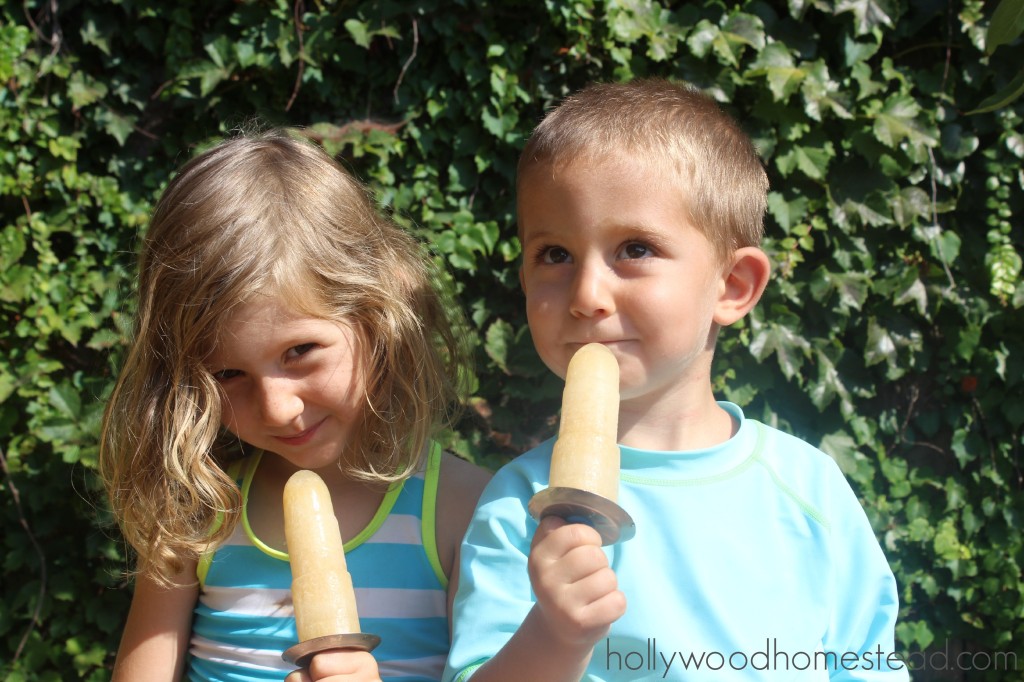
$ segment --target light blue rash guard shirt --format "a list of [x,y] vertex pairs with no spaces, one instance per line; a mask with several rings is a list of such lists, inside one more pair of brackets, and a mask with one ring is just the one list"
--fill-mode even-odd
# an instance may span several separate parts
[[[588,682],[654,680],[907,680],[907,671],[894,652],[894,628],[898,607],[895,580],[862,508],[833,459],[801,440],[744,417],[738,405],[719,403],[740,425],[736,436],[718,446],[699,451],[651,452],[622,446],[619,503],[636,521],[635,538],[604,548],[627,600],[627,612],[596,645],[584,679]],[[486,488],[469,527],[462,550],[460,584],[455,603],[453,644],[443,680],[462,682],[505,645],[534,604],[526,563],[536,524],[526,509],[530,497],[547,486],[553,441],[548,441],[504,466]]]

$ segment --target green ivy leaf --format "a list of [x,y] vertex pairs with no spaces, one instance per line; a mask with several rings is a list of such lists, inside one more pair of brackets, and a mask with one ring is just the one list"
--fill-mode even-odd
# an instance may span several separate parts
[[8,82],[14,75],[14,68],[15,62],[22,58],[31,41],[32,33],[29,27],[6,22],[0,25],[0,82]]
[[760,52],[765,46],[766,42],[765,29],[762,19],[757,15],[740,12],[735,12],[729,16],[723,25],[723,33],[731,43],[740,44],[752,47]]
[[789,176],[796,168],[812,179],[821,180],[826,177],[831,159],[835,157],[835,152],[831,142],[825,142],[821,147],[814,147],[799,145],[789,145],[787,151],[776,156],[776,165],[782,175]]
[[814,278],[811,282],[811,291],[817,301],[826,302],[833,292],[837,295],[839,306],[842,311],[860,310],[866,299],[871,287],[871,282],[867,274],[855,272],[829,272],[824,266],[820,266],[814,273]]
[[901,95],[890,98],[885,102],[881,111],[876,115],[873,129],[878,139],[889,147],[897,148],[902,140],[906,139],[913,145],[923,145],[929,147],[933,147],[938,145],[937,135],[930,131],[924,129],[917,120],[921,110],[917,102],[909,96]]
[[985,263],[988,269],[990,278],[990,293],[1004,301],[1012,297],[1021,279],[1022,268],[1024,262],[1012,243],[1007,242],[997,244],[986,254]]
[[976,109],[966,112],[967,115],[979,114],[988,112],[1005,107],[1020,97],[1024,92],[1024,68],[1022,68],[1009,84],[995,94],[983,100]]
[[125,143],[134,130],[136,120],[135,116],[124,115],[108,109],[99,115],[98,119],[104,123],[104,130],[114,137],[122,147]]
[[51,154],[55,157],[73,162],[77,160],[77,153],[81,145],[80,141],[72,137],[66,136],[60,136],[49,141],[48,148]]
[[954,262],[959,255],[962,242],[960,236],[951,230],[940,231],[939,228],[934,228],[940,232],[937,239],[930,240],[930,244],[933,255],[942,262],[948,264]]
[[886,328],[880,325],[874,317],[869,317],[867,342],[864,351],[865,365],[869,367],[884,362],[894,364],[896,357],[896,344]]
[[850,435],[843,431],[837,431],[825,435],[819,444],[820,449],[834,459],[843,473],[857,483],[865,486],[869,485],[874,477],[874,464],[859,449],[856,443]]
[[[927,291],[923,283],[920,278],[914,275],[907,285],[902,291],[898,291],[893,300],[894,304],[899,305],[903,305],[911,302],[916,304],[918,314],[925,315],[927,311],[928,301]],[[909,271],[912,275],[914,271]]]
[[722,32],[717,26],[706,19],[701,19],[695,27],[687,40],[687,45],[690,51],[695,57],[700,58],[706,57],[714,42]]
[[970,559],[972,555],[970,548],[961,543],[952,519],[948,518],[942,520],[934,537],[934,548],[936,553],[939,557],[949,561],[961,559]]
[[81,401],[77,390],[69,384],[63,383],[52,387],[49,392],[49,400],[51,405],[56,409],[58,413],[71,420],[77,419],[80,415],[81,411]]
[[504,320],[499,318],[488,327],[485,338],[484,349],[486,353],[505,374],[509,374],[507,362],[510,343],[514,338],[515,333],[511,324]]
[[779,310],[775,318],[765,323],[757,323],[750,345],[750,351],[759,361],[774,353],[786,378],[793,378],[799,371],[810,350],[810,345],[800,332],[799,321],[794,322],[792,314]]
[[985,41],[985,48],[986,54],[991,55],[1001,45],[1010,43],[1024,32],[1024,0],[1000,0],[991,18]]
[[886,27],[893,28],[893,12],[889,0],[841,0],[835,4],[835,14],[847,12],[853,13],[855,18],[855,30],[858,36],[867,34],[877,28]]
[[807,214],[808,199],[801,197],[788,201],[780,192],[770,192],[768,196],[768,211],[784,231],[789,233],[795,225],[804,220]]
[[853,115],[849,110],[847,98],[839,84],[832,78],[824,61],[820,59],[804,67],[805,76],[801,89],[805,102],[804,109],[808,116],[817,121],[822,121],[825,113],[829,110],[841,119],[852,119]]
[[101,82],[90,79],[86,83],[86,75],[80,71],[76,71],[68,81],[68,94],[75,109],[80,109],[96,102],[100,100],[106,96],[108,92],[108,87]]
[[814,355],[818,370],[818,378],[810,387],[810,395],[812,402],[819,411],[823,412],[830,403],[838,397],[840,401],[840,410],[845,415],[852,414],[853,408],[852,397],[833,361],[824,352],[818,351]]
[[648,41],[647,56],[656,61],[667,61],[678,51],[678,42],[685,37],[685,30],[675,24],[672,12],[659,3],[655,3],[651,0],[619,0],[608,5],[607,11],[610,18],[610,26],[613,35],[627,44],[632,44],[645,37]]
[[914,224],[921,218],[930,219],[932,215],[932,199],[925,191],[918,187],[906,187],[901,189],[899,193],[892,202],[893,217],[898,225],[902,227],[908,227]]
[[726,18],[721,27],[715,25],[706,19],[702,19],[696,26],[687,41],[688,46],[695,56],[704,57],[711,49],[718,57],[720,62],[733,67],[738,67],[740,58],[748,46],[758,49],[764,46],[765,41],[763,24],[759,17],[742,13],[736,13]]
[[804,70],[796,66],[792,55],[788,47],[782,43],[774,42],[768,44],[759,54],[745,75],[750,78],[762,76],[766,78],[774,101],[786,103],[792,94],[798,91],[805,76]]
[[876,79],[871,66],[865,63],[856,63],[851,69],[851,74],[858,87],[858,91],[857,100],[863,100],[882,92],[886,89],[885,83]]

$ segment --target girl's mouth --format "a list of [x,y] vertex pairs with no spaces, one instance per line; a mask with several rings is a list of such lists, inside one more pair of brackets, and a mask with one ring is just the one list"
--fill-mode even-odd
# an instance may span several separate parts
[[319,428],[323,424],[323,420],[313,426],[292,436],[274,436],[275,439],[288,445],[293,445],[293,446],[305,444],[314,437]]

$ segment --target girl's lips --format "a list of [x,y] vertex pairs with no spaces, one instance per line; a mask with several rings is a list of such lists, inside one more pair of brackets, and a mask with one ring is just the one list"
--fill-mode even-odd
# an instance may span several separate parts
[[322,421],[307,429],[293,436],[274,436],[275,439],[288,445],[301,445],[311,440],[323,423],[323,419]]

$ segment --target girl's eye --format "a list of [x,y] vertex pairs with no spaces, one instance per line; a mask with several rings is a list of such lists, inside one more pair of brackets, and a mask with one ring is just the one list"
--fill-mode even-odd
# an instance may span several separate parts
[[567,250],[558,246],[552,246],[550,247],[544,247],[540,250],[539,257],[540,262],[547,264],[559,264],[569,262],[572,258]]
[[652,255],[652,250],[647,246],[641,243],[635,242],[631,242],[624,246],[621,253],[624,259],[641,259],[649,257]]
[[288,354],[289,358],[300,357],[308,353],[316,347],[316,343],[306,343],[304,344],[296,345],[289,349]]
[[219,382],[225,382],[242,375],[242,371],[235,369],[226,369],[213,373],[214,378]]

